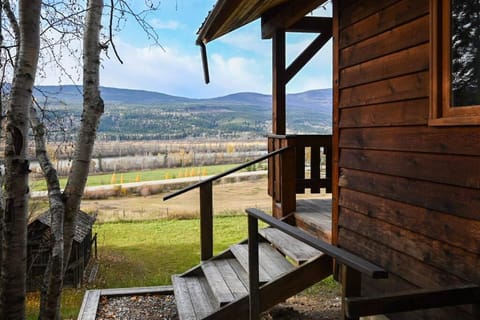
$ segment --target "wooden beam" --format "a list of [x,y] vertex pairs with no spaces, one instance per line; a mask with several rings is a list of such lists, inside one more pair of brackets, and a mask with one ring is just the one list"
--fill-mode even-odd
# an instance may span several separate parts
[[476,285],[461,286],[427,290],[422,289],[402,292],[397,294],[385,295],[374,297],[346,298],[345,301],[345,310],[347,315],[352,318],[363,316],[411,311],[432,308],[471,304],[478,305],[480,302],[480,287]]
[[272,69],[273,73],[272,78],[272,87],[273,91],[272,96],[272,133],[282,135],[286,133],[286,88],[285,75],[286,53],[285,31],[278,29],[272,39],[272,58],[273,64]]
[[287,32],[292,32],[313,33],[318,33],[331,32],[332,28],[332,17],[305,17],[286,29]]
[[313,42],[294,60],[286,70],[285,75],[285,83],[288,83],[313,57],[326,43],[330,39],[332,35],[331,29],[330,32],[321,34],[315,38]]
[[297,0],[285,2],[284,4],[274,8],[263,15],[261,20],[262,28],[262,39],[269,39],[273,37],[276,31],[281,29],[286,30],[301,19],[307,14],[315,9],[327,0]]
[[341,270],[342,268],[342,277],[341,281],[342,285],[342,315],[341,319],[346,320],[357,320],[360,318],[357,316],[348,314],[348,310],[346,309],[346,305],[344,302],[350,297],[361,297],[361,273],[358,271],[346,265],[342,265]]
[[[338,242],[339,192],[338,180],[339,178],[339,135],[340,112],[338,107],[340,98],[339,83],[340,72],[339,67],[340,50],[339,49],[339,36],[340,32],[339,25],[339,5],[338,1],[333,1],[333,11],[332,32],[333,36],[332,51],[333,73],[332,78],[333,95],[332,100],[333,104],[332,119],[332,136],[331,173],[332,211],[332,244],[337,246]],[[339,280],[340,274],[340,265],[334,260],[334,278]]]
[[249,320],[256,320],[260,319],[260,298],[259,275],[259,249],[258,220],[253,217],[249,216],[248,219],[248,263],[249,285]]
[[204,261],[210,259],[213,255],[213,207],[212,186],[212,182],[208,182],[200,186],[200,234],[201,256],[201,260]]

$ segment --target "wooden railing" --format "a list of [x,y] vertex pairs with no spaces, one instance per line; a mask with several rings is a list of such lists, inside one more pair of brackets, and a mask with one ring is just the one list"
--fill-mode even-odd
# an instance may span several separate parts
[[323,241],[308,234],[293,226],[266,214],[258,209],[247,209],[248,219],[248,239],[249,261],[249,272],[250,308],[249,312],[251,320],[255,319],[259,319],[259,314],[262,309],[261,303],[259,281],[259,258],[258,245],[259,241],[258,230],[258,219],[309,245],[334,259],[339,264],[343,267],[342,279],[343,289],[342,296],[345,298],[354,296],[360,296],[360,281],[362,274],[375,279],[387,278],[388,274],[386,270],[366,260],[347,251]]
[[269,159],[269,176],[268,191],[274,202],[273,211],[275,217],[282,217],[296,210],[296,194],[304,194],[306,189],[310,189],[310,193],[319,193],[323,187],[327,193],[331,193],[332,183],[332,135],[270,135],[268,138],[268,151],[272,152],[281,148],[289,147],[290,149],[281,154]]
[[163,200],[165,201],[197,188],[200,188],[200,235],[201,257],[202,261],[210,259],[213,255],[213,201],[212,190],[213,182],[226,176],[260,162],[280,154],[288,151],[289,147],[282,148],[279,148],[274,151],[269,153],[266,155],[253,160],[233,168],[220,174],[211,177],[172,193],[164,197]]

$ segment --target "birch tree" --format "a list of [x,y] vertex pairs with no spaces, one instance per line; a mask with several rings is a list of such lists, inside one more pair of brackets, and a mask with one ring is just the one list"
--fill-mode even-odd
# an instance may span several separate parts
[[[2,22],[2,31],[6,31],[12,40],[7,47],[2,41],[1,49],[8,52],[2,56],[3,75],[8,74],[5,68],[8,64],[12,67],[13,79],[9,95],[6,130],[4,193],[0,200],[0,217],[2,246],[1,255],[0,302],[0,319],[25,319],[26,235],[28,204],[28,162],[26,156],[26,150],[29,124],[34,136],[36,157],[40,164],[47,182],[51,223],[51,239],[50,258],[45,274],[41,294],[39,319],[59,319],[61,295],[64,275],[67,269],[74,233],[76,215],[79,209],[87,178],[98,124],[104,109],[104,103],[100,96],[99,83],[100,52],[110,45],[119,59],[113,43],[114,21],[122,21],[128,15],[132,15],[148,35],[157,41],[154,29],[150,27],[142,15],[137,15],[124,0],[110,0],[109,28],[105,40],[101,42],[100,35],[103,7],[103,0],[88,0],[86,5],[81,1],[53,2],[36,0],[22,0],[14,2],[18,7],[18,22],[9,0],[0,0],[0,7],[5,10],[3,16],[8,18],[9,28],[5,28]],[[73,162],[65,190],[61,190],[57,173],[48,156],[46,140],[46,126],[40,119],[32,102],[32,90],[37,70],[38,59],[50,54],[54,62],[61,67],[61,59],[53,48],[57,44],[68,46],[69,36],[75,37],[83,33],[83,110],[80,128],[75,146]],[[59,39],[45,36],[49,29],[64,32]],[[57,7],[62,4],[78,13],[78,17],[75,12],[67,14]],[[40,33],[41,21],[48,24]],[[40,50],[40,42],[47,43],[43,47],[47,53]],[[149,10],[156,10],[157,7],[150,3]],[[79,19],[85,12],[85,20]]]
[[[55,170],[47,156],[44,140],[44,132],[35,130],[36,143],[37,149],[36,153],[46,177],[48,186],[53,243],[51,252],[51,256],[44,279],[44,285],[42,289],[40,312],[39,319],[55,319],[60,317],[60,302],[63,276],[67,268],[75,229],[75,218],[78,211],[88,175],[90,162],[99,121],[104,109],[104,104],[99,91],[100,41],[100,34],[103,5],[103,0],[89,0],[86,14],[83,47],[83,110],[80,129],[75,147],[74,159],[65,190],[62,194]],[[43,130],[42,125],[35,121],[32,127]]]
[[[19,17],[18,24],[13,24],[13,29],[18,35],[18,52],[15,65],[15,75],[12,83],[10,96],[7,107],[5,152],[4,156],[5,164],[4,191],[4,210],[2,210],[2,250],[0,288],[0,319],[25,319],[26,265],[26,233],[29,195],[28,182],[29,165],[26,154],[29,121],[29,109],[32,99],[32,89],[34,84],[40,47],[39,33],[40,29],[40,18],[41,0],[21,0],[18,4]],[[2,0],[2,7],[7,3]]]

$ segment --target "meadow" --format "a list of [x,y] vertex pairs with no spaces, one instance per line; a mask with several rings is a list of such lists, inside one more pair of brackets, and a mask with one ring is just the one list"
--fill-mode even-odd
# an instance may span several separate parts
[[[154,221],[119,222],[96,224],[94,230],[97,234],[98,244],[98,260],[94,262],[99,264],[98,275],[94,281],[79,289],[65,289],[62,302],[62,319],[76,319],[86,289],[99,288],[111,288],[167,285],[171,284],[171,274],[182,273],[200,262],[199,247],[199,219],[163,219]],[[229,216],[216,216],[215,221],[214,235],[215,239],[215,253],[224,250],[230,245],[246,237],[247,231],[246,215],[231,215]],[[37,319],[37,315],[39,300],[38,293],[29,293],[28,298],[27,313],[29,319]]]
[[[128,183],[133,182],[152,181],[188,177],[214,175],[225,171],[234,167],[236,164],[226,164],[224,165],[220,165],[202,166],[182,168],[168,168],[149,170],[125,172],[126,173],[113,173],[90,175],[87,180],[87,187],[104,185]],[[43,191],[47,190],[46,184],[44,179],[37,179],[30,182],[30,187],[32,191]],[[64,187],[67,179],[63,176],[60,180],[60,185]]]

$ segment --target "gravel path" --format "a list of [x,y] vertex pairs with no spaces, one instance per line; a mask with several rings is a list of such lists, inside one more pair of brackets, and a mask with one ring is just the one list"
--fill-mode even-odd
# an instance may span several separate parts
[[140,296],[132,296],[110,297],[103,296],[100,301],[97,313],[97,320],[117,319],[128,320],[175,320],[179,319],[177,313],[174,295],[142,295]]
[[[99,306],[96,319],[101,320],[121,319],[128,320],[177,320],[178,318],[174,295],[143,295],[141,296],[102,297]],[[339,319],[341,303],[339,297],[330,295],[314,297],[310,296],[299,295],[293,297],[262,314],[262,320],[330,320]]]

